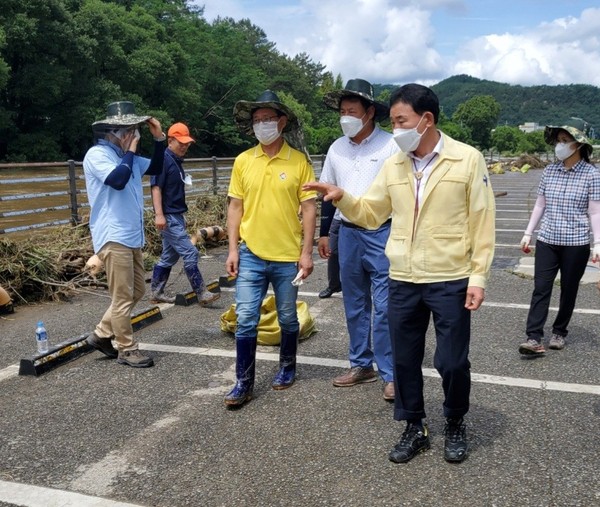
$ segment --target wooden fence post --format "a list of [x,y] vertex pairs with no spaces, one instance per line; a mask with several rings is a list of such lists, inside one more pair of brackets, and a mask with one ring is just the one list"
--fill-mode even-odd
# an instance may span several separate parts
[[76,182],[77,180],[75,170],[75,161],[71,159],[68,162],[69,184],[70,205],[71,209],[71,221],[72,225],[77,225],[82,221],[78,213],[77,190]]
[[212,168],[213,184],[212,182],[213,190],[213,195],[217,196],[218,192],[218,176],[217,157],[213,155],[212,160]]

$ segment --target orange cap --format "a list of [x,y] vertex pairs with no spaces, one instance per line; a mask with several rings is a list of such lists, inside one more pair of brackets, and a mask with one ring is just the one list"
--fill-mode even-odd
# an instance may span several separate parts
[[178,141],[183,144],[185,144],[196,141],[190,136],[189,128],[185,124],[181,123],[175,123],[169,128],[167,136],[175,138]]

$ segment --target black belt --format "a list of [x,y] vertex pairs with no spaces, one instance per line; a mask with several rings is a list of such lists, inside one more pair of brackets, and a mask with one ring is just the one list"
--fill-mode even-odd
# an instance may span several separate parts
[[[354,229],[366,231],[372,230],[374,229],[367,229],[359,226],[353,223],[343,220],[341,220],[341,224],[346,227]],[[390,218],[379,227],[383,227],[391,224],[392,220],[391,218]]]

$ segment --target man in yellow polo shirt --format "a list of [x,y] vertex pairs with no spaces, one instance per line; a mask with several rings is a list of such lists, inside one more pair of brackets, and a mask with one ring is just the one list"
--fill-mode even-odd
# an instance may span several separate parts
[[[224,399],[226,406],[239,406],[251,400],[254,386],[257,333],[261,305],[270,282],[274,290],[279,324],[281,329],[280,365],[272,383],[273,390],[289,388],[295,382],[296,358],[299,329],[296,305],[298,289],[297,281],[310,275],[313,270],[312,250],[316,219],[316,192],[302,190],[303,185],[314,180],[314,172],[307,154],[303,153],[302,131],[297,117],[272,91],[266,90],[254,102],[238,101],[234,108],[234,119],[241,130],[256,137],[259,144],[239,155],[234,163],[229,190],[228,222],[229,252],[226,264],[227,274],[236,277],[236,384]],[[297,216],[300,208],[302,219]]]

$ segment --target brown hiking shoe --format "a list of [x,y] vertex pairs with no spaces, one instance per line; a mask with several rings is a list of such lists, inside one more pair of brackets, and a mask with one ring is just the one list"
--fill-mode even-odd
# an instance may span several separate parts
[[344,374],[333,379],[333,385],[337,387],[350,387],[362,383],[375,382],[377,379],[377,374],[372,367],[365,368],[357,366],[349,369],[349,371]]
[[391,382],[385,382],[384,385],[383,392],[383,396],[384,400],[389,401],[394,401],[395,397],[395,395],[394,382],[389,381]]
[[86,340],[88,344],[108,357],[114,360],[118,355],[118,351],[114,348],[112,344],[112,337],[104,338],[100,338],[93,332]]
[[213,293],[207,290],[203,290],[203,291],[200,297],[198,297],[198,301],[201,306],[205,306],[217,300],[221,297],[220,293]]
[[127,351],[119,351],[118,356],[117,362],[121,364],[125,364],[130,366],[139,368],[150,367],[154,365],[153,359],[150,357],[144,355],[137,349],[133,350]]
[[539,356],[545,354],[545,349],[543,345],[538,341],[534,339],[530,338],[519,346],[519,353],[523,355]]

